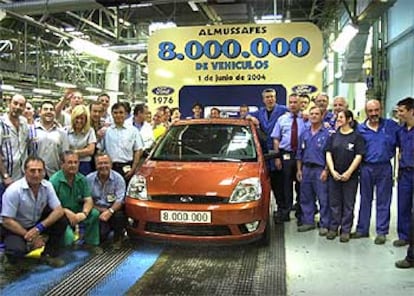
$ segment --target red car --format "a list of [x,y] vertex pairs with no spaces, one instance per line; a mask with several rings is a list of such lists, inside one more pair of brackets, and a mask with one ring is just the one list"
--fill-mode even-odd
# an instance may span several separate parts
[[216,243],[250,241],[261,239],[263,243],[268,243],[270,233],[269,220],[270,198],[270,183],[257,129],[251,121],[239,119],[195,119],[178,121],[171,126],[164,137],[158,143],[137,173],[131,180],[128,187],[126,201],[126,213],[130,220],[129,233],[142,237],[165,240],[186,241],[200,241]]

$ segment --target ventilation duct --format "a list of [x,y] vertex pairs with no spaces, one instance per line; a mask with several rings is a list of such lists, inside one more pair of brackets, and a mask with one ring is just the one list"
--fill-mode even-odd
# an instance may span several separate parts
[[358,33],[351,41],[344,55],[344,58],[342,66],[342,82],[348,83],[363,82],[365,81],[363,66],[364,60],[365,50],[369,34],[369,30],[372,24],[380,17],[385,14],[390,7],[397,1],[395,0],[390,0],[386,1],[382,0],[372,0],[370,1],[358,1],[357,12],[357,18],[356,18],[359,29]]

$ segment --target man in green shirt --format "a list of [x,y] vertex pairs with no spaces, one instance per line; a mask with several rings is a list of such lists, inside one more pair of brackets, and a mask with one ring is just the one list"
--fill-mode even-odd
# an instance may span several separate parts
[[96,253],[101,253],[101,249],[98,246],[100,242],[99,233],[99,212],[93,208],[93,200],[91,196],[91,192],[86,180],[86,177],[79,173],[79,156],[72,151],[65,151],[61,157],[61,169],[51,176],[50,181],[53,185],[57,195],[62,205],[65,214],[73,230],[78,224],[80,228],[84,229],[84,234],[82,238],[85,243],[85,248],[90,249]]

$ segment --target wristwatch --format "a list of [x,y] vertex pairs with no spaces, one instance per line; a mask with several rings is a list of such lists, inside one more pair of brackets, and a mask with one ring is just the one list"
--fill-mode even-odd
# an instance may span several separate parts
[[112,208],[108,208],[109,212],[112,214],[116,213],[115,212]]
[[2,179],[6,179],[10,177],[6,172],[2,177],[4,178]]

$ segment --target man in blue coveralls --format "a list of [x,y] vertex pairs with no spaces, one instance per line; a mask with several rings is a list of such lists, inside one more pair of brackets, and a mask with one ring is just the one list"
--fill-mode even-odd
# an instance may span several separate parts
[[403,126],[398,135],[398,139],[400,150],[398,185],[398,233],[399,239],[393,242],[394,246],[401,246],[409,244],[406,258],[396,262],[396,267],[401,268],[405,268],[414,267],[414,213],[413,209],[414,203],[414,98],[408,97],[397,103],[398,109],[398,115],[403,125]]
[[392,194],[392,188],[393,184],[392,179],[392,169],[391,160],[395,155],[397,140],[397,134],[400,127],[394,120],[381,118],[382,108],[381,103],[377,100],[370,100],[366,102],[365,108],[367,119],[363,123],[358,125],[358,130],[365,140],[365,144],[366,154],[360,168],[360,194],[361,198],[360,205],[358,222],[356,232],[351,235],[352,238],[368,237],[371,215],[371,208],[373,199],[374,187],[376,188],[376,233],[375,244],[384,244],[389,230],[390,214],[390,209]]
[[[268,151],[273,149],[273,141],[271,137],[271,134],[278,118],[282,115],[287,112],[287,107],[277,104],[277,94],[274,88],[269,88],[262,91],[262,96],[263,102],[265,106],[254,112],[253,112],[246,116],[246,118],[251,120],[257,125],[255,126],[260,126],[261,130],[266,134],[266,145],[267,151],[262,151],[265,153]],[[271,185],[276,201],[279,208],[279,201],[283,200],[283,185],[282,172],[280,169],[276,169],[274,162],[274,160],[267,160],[267,166],[270,173]],[[279,220],[276,213],[274,213],[274,217],[275,221]]]
[[328,129],[322,125],[322,110],[315,106],[310,108],[309,113],[309,119],[311,126],[305,129],[299,140],[299,145],[296,157],[297,161],[297,179],[301,182],[300,191],[300,204],[302,211],[302,216],[301,220],[303,224],[297,228],[299,232],[303,232],[315,229],[314,215],[316,211],[315,202],[318,197],[320,212],[320,226],[319,235],[323,236],[327,235],[330,222],[330,212],[328,200],[328,191],[327,182],[328,172],[326,166],[326,148],[328,139],[330,134]]

